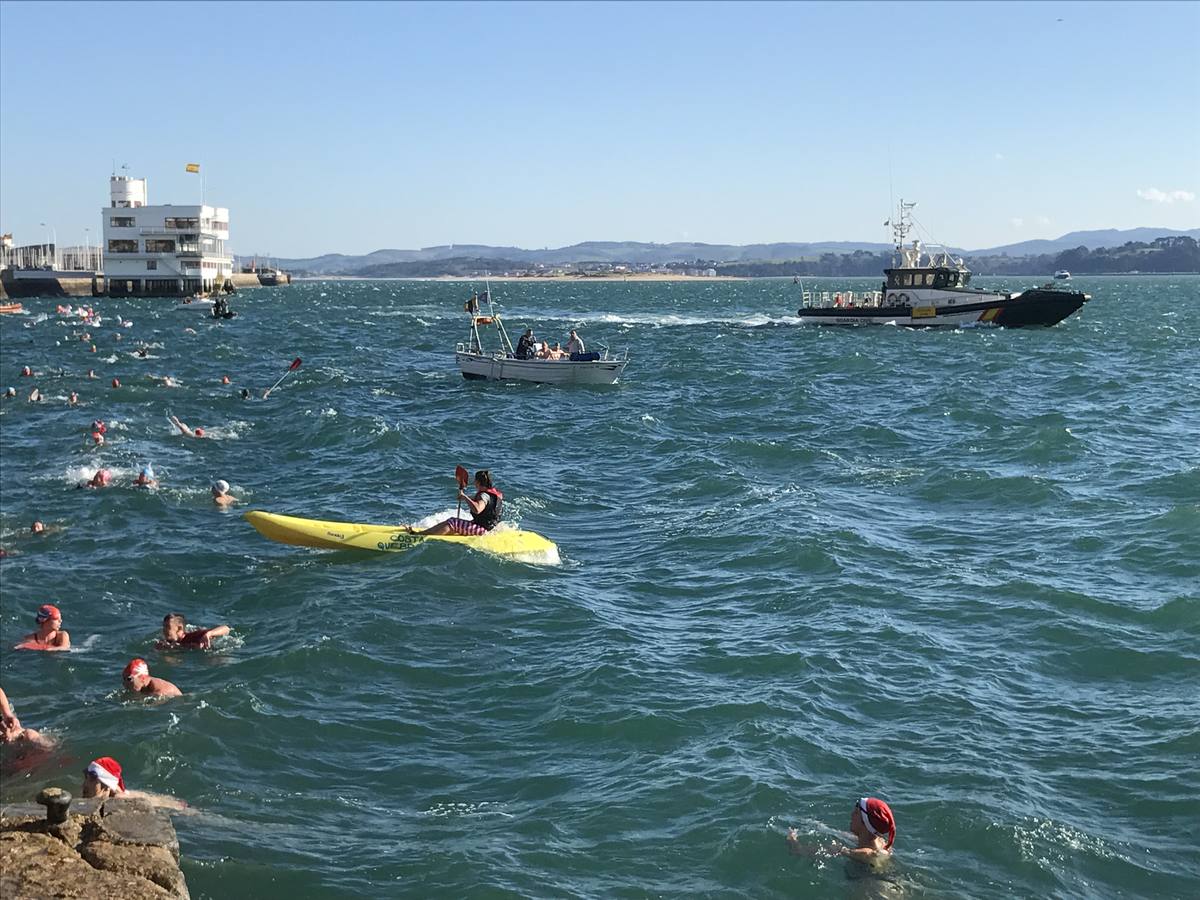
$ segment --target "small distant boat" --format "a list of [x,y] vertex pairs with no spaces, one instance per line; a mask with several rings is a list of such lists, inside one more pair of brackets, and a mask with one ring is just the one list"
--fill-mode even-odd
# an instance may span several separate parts
[[1069,280],[1071,277],[1071,273],[1066,270],[1059,270],[1054,273],[1054,279],[1059,280]]
[[0,314],[20,314],[25,312],[25,311],[21,303],[10,303],[8,304],[0,304]]
[[[464,305],[471,319],[469,339],[456,345],[456,361],[464,378],[470,380],[524,381],[537,383],[607,385],[614,384],[628,363],[628,353],[610,357],[607,348],[602,352],[574,353],[565,358],[518,358],[499,315],[494,309],[489,288],[481,294],[475,294]],[[484,349],[480,328],[495,328],[499,346],[493,350]],[[487,304],[488,314],[480,314],[480,301]]]

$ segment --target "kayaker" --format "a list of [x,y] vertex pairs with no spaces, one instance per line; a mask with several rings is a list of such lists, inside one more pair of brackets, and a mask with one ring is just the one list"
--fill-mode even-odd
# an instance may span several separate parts
[[[849,829],[858,842],[856,847],[839,846],[834,852],[867,864],[878,864],[890,858],[896,834],[894,815],[886,802],[877,798],[864,797],[857,801],[852,812]],[[788,831],[787,841],[793,853],[804,853],[797,830],[793,828]]]
[[228,635],[230,631],[229,625],[220,625],[209,628],[199,628],[188,631],[186,618],[181,614],[168,614],[163,621],[163,639],[157,642],[158,649],[187,649],[191,648],[206,649],[211,647],[213,638]]
[[[471,513],[472,521],[468,521],[456,516],[445,520],[419,533],[427,535],[439,535],[452,534],[464,536],[481,536],[494,528],[502,519],[503,494],[493,486],[489,470],[480,470],[475,473],[474,483],[477,490],[473,498],[460,489],[456,498],[467,503]],[[410,525],[408,531],[413,531]]]
[[221,479],[216,481],[212,484],[211,491],[214,503],[220,507],[224,508],[238,502],[237,498],[230,494],[230,484],[226,481]]
[[148,696],[162,698],[170,698],[182,696],[180,689],[172,683],[164,679],[153,677],[149,674],[148,665],[143,659],[135,658],[129,662],[123,671],[123,680],[127,689]]
[[57,607],[51,604],[44,604],[39,609],[35,618],[38,627],[36,631],[26,636],[14,649],[48,651],[65,651],[70,649],[70,634],[62,629],[62,616]]

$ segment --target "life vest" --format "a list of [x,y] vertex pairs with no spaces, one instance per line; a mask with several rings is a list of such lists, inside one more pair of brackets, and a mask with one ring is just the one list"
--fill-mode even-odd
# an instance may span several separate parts
[[474,523],[486,530],[491,530],[498,524],[502,516],[503,494],[495,488],[487,488],[477,493],[474,499],[477,503],[485,493],[494,498],[481,513],[476,513],[472,508],[471,512]]

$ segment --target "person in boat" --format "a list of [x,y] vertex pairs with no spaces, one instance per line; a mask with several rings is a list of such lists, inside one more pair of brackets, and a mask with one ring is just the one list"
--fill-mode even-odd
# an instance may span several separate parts
[[229,635],[230,629],[228,625],[220,625],[208,628],[199,628],[188,631],[186,618],[181,614],[169,614],[164,617],[162,628],[163,638],[155,644],[160,649],[211,649],[213,638]]
[[[467,495],[463,489],[459,490],[457,499],[468,504],[471,515],[471,522],[456,516],[445,520],[424,531],[415,533],[430,535],[442,535],[451,534],[463,536],[482,536],[497,526],[502,518],[503,494],[494,487],[489,470],[480,470],[475,473],[474,482],[476,492],[473,497]],[[412,532],[411,526],[407,529]]]
[[[833,852],[870,865],[878,865],[890,859],[896,834],[895,818],[887,803],[877,798],[865,797],[857,801],[852,812],[849,830],[858,843],[855,847],[840,846]],[[790,850],[799,855],[804,852],[797,830],[789,829],[787,840]]]
[[556,343],[554,347],[550,348],[547,342],[546,347],[542,358],[553,361],[560,360],[569,359],[570,354],[563,350],[560,343]]
[[39,609],[35,618],[38,627],[36,631],[26,636],[14,649],[49,651],[65,651],[70,649],[70,634],[62,629],[62,616],[57,607],[51,604],[44,604]]
[[527,328],[523,335],[519,339],[515,352],[516,359],[526,360],[533,359],[535,352],[534,345],[536,344],[532,328]]
[[578,335],[576,330],[572,329],[565,349],[567,354],[570,355],[578,353],[581,354],[585,352],[585,347],[583,342]]

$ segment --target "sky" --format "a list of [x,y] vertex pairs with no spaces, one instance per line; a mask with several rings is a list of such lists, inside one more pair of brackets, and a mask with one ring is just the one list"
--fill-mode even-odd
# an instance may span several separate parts
[[591,240],[732,243],[842,240],[886,242],[888,209],[901,198],[919,201],[916,216],[929,238],[973,250],[1090,228],[1200,227],[1200,2],[880,3],[29,3],[0,1],[0,227],[22,245],[56,235],[61,245],[95,240],[114,165],[149,180],[150,203],[198,203],[201,180],[183,167],[201,163],[207,202],[230,208],[233,251],[290,257],[467,243],[540,248]]

